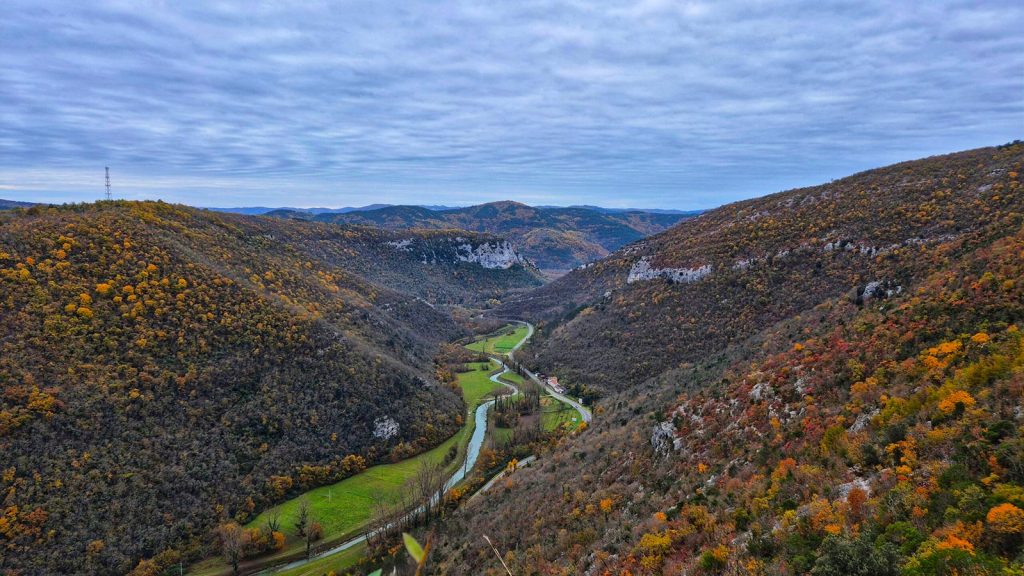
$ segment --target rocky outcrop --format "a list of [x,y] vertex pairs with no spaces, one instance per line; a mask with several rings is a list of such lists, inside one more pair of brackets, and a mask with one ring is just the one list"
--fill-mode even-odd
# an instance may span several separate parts
[[652,431],[650,439],[651,444],[656,454],[663,456],[679,448],[681,444],[681,440],[676,437],[676,429],[674,425],[671,421],[664,421],[655,425]]
[[456,247],[457,260],[480,264],[483,268],[494,269],[507,269],[517,264],[526,264],[526,260],[520,256],[508,241],[489,241],[474,246],[467,242]]
[[477,264],[486,269],[508,269],[516,265],[530,266],[530,262],[520,254],[509,241],[495,238],[469,238],[461,236],[451,237],[436,236],[431,238],[414,237],[392,240],[385,243],[395,250],[414,253],[422,264],[452,264],[463,262]]
[[711,273],[712,267],[708,264],[695,268],[655,268],[651,266],[649,259],[645,256],[636,261],[631,268],[627,279],[627,283],[663,278],[676,283],[689,283],[697,281]]
[[398,435],[400,429],[400,425],[394,418],[385,415],[377,418],[374,423],[374,429],[373,436],[378,439],[387,440]]

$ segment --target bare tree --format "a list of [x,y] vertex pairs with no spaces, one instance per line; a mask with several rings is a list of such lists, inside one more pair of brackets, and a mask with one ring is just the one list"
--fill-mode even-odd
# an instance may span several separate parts
[[[380,489],[375,489],[371,495],[372,504],[368,536],[367,540],[369,545],[372,547],[384,541],[388,531],[388,527],[392,522],[392,510]],[[377,543],[373,542],[376,538]]]
[[234,522],[229,522],[218,527],[216,531],[224,559],[232,566],[233,574],[237,576],[239,572],[238,569],[240,560],[243,558],[247,536],[246,531]]
[[445,482],[443,470],[439,464],[430,462],[424,458],[419,469],[413,480],[413,488],[419,500],[422,504],[425,523],[429,523],[434,506],[439,506],[441,500],[439,496],[443,489]]
[[304,538],[306,546],[306,559],[310,557],[311,546],[312,542],[320,539],[323,535],[323,530],[322,526],[316,519],[309,506],[308,500],[304,499],[300,502],[299,512],[295,524],[297,536]]

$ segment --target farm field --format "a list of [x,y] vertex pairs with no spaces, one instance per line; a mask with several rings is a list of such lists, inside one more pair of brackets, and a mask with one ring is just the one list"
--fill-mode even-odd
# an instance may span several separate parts
[[580,422],[579,413],[569,405],[565,404],[550,396],[545,396],[541,398],[541,414],[543,425],[545,430],[554,430],[564,424],[572,428],[579,426]]
[[510,383],[518,386],[524,382],[524,378],[518,374],[514,372],[509,371],[501,376],[499,379]]
[[467,345],[466,348],[475,351],[490,354],[506,354],[527,336],[528,330],[527,326],[515,325],[514,329],[510,326],[500,330],[493,335],[486,338]]

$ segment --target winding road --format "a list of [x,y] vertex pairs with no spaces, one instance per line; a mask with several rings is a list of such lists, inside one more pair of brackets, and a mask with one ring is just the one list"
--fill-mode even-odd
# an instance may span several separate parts
[[[524,367],[523,370],[529,378],[539,385],[551,395],[560,401],[573,407],[580,415],[583,421],[589,425],[592,419],[592,415],[591,411],[579,402],[556,391],[544,381],[543,381],[534,373]],[[534,326],[528,322],[516,321],[518,323],[526,326],[528,330],[527,336],[509,351],[509,358],[514,360],[514,352],[530,339],[534,333]]]

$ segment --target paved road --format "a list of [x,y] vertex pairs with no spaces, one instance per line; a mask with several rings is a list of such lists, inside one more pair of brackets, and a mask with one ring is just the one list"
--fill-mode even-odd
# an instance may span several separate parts
[[[580,414],[583,421],[589,425],[592,419],[592,414],[590,410],[577,401],[562,394],[557,392],[545,382],[538,378],[536,374],[531,372],[524,367],[523,369],[530,379],[537,383],[551,395],[562,402],[572,406]],[[528,327],[528,335],[509,351],[509,358],[514,359],[514,352],[523,344],[533,336],[534,332],[534,326],[527,322],[515,321]]]
[[[492,478],[468,499],[467,503],[472,502],[478,497],[490,489],[495,484],[507,474],[508,470],[502,470]],[[531,455],[518,462],[517,469],[526,465],[527,465],[536,460],[536,455]]]

